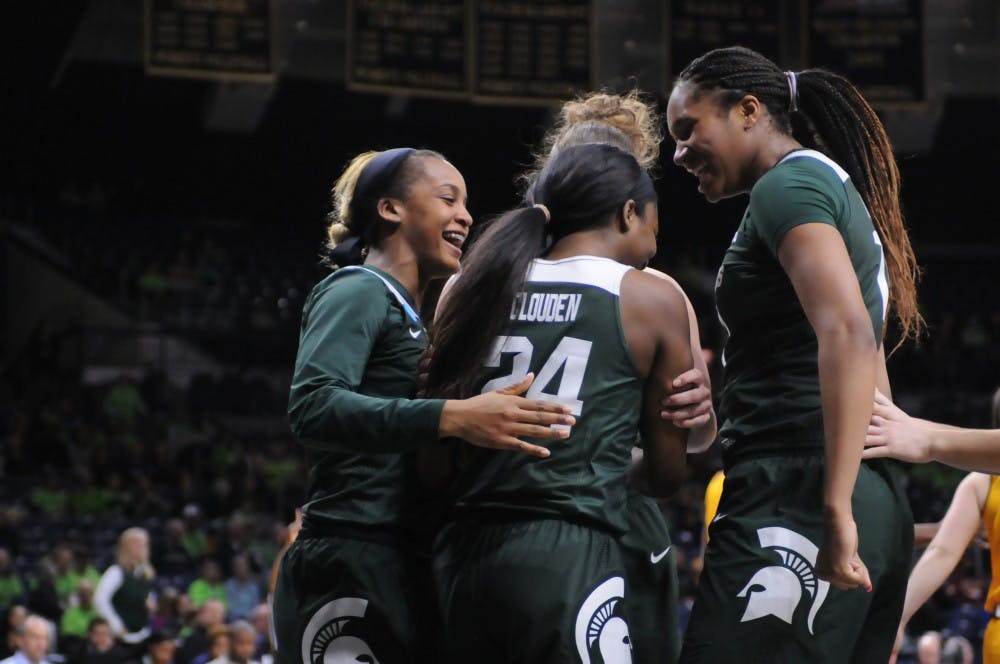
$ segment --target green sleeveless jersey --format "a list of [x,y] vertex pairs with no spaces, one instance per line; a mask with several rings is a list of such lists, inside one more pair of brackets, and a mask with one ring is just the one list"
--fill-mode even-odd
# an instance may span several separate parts
[[565,518],[616,531],[625,532],[626,474],[637,437],[644,381],[634,362],[623,332],[619,303],[621,279],[632,268],[605,258],[580,256],[554,261],[534,260],[523,291],[515,298],[506,330],[495,342],[483,377],[482,392],[498,389],[520,380],[530,371],[536,377],[525,397],[570,405],[576,421],[567,440],[538,442],[550,448],[551,456],[545,459],[464,445],[456,479],[456,513],[461,517]]
[[837,227],[851,259],[871,321],[873,338],[880,346],[888,299],[888,284],[881,243],[862,198],[843,169],[824,154],[811,150],[794,150],[755,183],[743,219],[725,255],[716,281],[716,297],[719,316],[729,335],[723,354],[723,385],[720,396],[720,438],[724,451],[745,444],[823,446],[823,425],[818,370],[818,341],[789,279],[777,258],[777,249],[784,234],[797,225],[819,222]]
[[408,535],[421,533],[421,493],[415,471],[415,451],[420,445],[437,444],[439,423],[444,400],[416,399],[418,362],[427,345],[427,335],[408,292],[401,284],[385,272],[366,266],[339,269],[315,286],[305,303],[298,351],[290,390],[288,412],[292,432],[314,453],[308,483],[303,527],[320,533],[334,525],[362,526]]

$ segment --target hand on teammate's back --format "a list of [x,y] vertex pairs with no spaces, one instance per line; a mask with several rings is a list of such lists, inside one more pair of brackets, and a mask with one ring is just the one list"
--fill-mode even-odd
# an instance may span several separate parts
[[567,438],[570,432],[568,428],[552,428],[553,424],[571,426],[576,423],[568,406],[556,403],[529,399],[519,396],[529,388],[534,379],[534,374],[529,373],[520,382],[503,389],[460,400],[447,400],[441,416],[439,434],[442,438],[458,437],[473,445],[489,448],[520,451],[542,458],[548,457],[550,453],[547,448],[525,442],[522,437],[559,440]]

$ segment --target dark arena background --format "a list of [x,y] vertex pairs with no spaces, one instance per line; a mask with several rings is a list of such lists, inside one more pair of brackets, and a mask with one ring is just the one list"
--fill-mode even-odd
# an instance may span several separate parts
[[[0,146],[0,609],[5,619],[0,652],[13,654],[26,609],[57,625],[51,660],[98,661],[88,643],[94,588],[114,557],[122,531],[137,526],[149,533],[156,600],[149,627],[176,644],[176,664],[208,661],[213,640],[228,626],[234,645],[244,619],[255,629],[255,659],[272,657],[267,626],[267,587],[273,564],[305,492],[307,455],[289,432],[285,410],[304,296],[326,272],[319,262],[331,184],[349,159],[360,151],[406,145],[440,150],[465,174],[472,216],[483,221],[516,203],[514,177],[528,165],[560,102],[585,91],[642,89],[664,110],[671,79],[691,57],[716,46],[747,44],[792,70],[823,65],[857,81],[883,118],[902,170],[904,210],[923,275],[918,294],[928,333],[892,354],[888,364],[896,400],[909,413],[957,425],[988,427],[991,395],[1000,383],[1000,210],[996,199],[1000,142],[1000,3],[994,0],[771,0],[764,2],[653,0],[494,2],[467,0],[42,0],[5,4]],[[655,266],[677,277],[693,301],[715,375],[723,337],[712,304],[715,273],[747,198],[708,205],[696,191],[695,180],[673,164],[670,138],[663,143],[657,177],[661,230]],[[990,579],[989,551],[974,544],[944,585],[910,623],[899,662],[912,662],[925,632],[967,639],[978,656],[989,615],[981,608]],[[688,481],[663,504],[678,552],[682,628],[698,576],[705,484],[720,463],[718,448],[689,459]],[[930,464],[908,467],[907,490],[917,522],[940,521],[962,472]]]

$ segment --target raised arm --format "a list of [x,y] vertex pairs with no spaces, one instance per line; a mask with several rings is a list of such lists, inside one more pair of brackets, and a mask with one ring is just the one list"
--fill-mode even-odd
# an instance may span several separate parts
[[853,517],[851,499],[862,455],[864,437],[871,411],[870,395],[874,393],[878,347],[870,318],[864,303],[859,284],[842,237],[836,227],[825,223],[807,223],[791,228],[780,240],[777,255],[793,286],[818,341],[818,366],[825,439],[824,516],[824,540],[819,552],[817,570],[820,576],[840,588],[871,587],[868,571],[857,554],[857,530]]

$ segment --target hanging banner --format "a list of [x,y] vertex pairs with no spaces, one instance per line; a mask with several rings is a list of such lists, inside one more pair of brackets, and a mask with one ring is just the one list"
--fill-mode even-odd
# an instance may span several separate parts
[[408,93],[435,96],[467,96],[466,49],[466,11],[462,0],[351,0],[348,5],[348,42],[346,82],[349,89]]
[[923,0],[882,0],[875,2],[860,0],[815,0],[810,2],[807,20],[807,57],[809,66],[827,68],[843,75],[857,85],[867,99],[874,104],[918,104],[926,101]]
[[147,73],[155,75],[236,80],[269,81],[275,77],[275,64],[273,30],[273,0],[146,0],[144,22],[144,62]]
[[594,41],[593,11],[589,0],[543,0],[516,2],[501,0],[473,0],[474,37],[471,92],[474,100],[491,103],[558,103],[592,88]]

